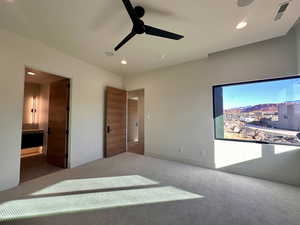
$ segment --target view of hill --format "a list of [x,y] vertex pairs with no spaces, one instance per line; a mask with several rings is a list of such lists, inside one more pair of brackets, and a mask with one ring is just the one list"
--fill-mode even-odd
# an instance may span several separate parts
[[278,104],[261,104],[259,105],[251,106],[243,109],[242,108],[241,113],[246,113],[255,111],[266,112],[277,112],[278,110]]
[[258,105],[244,107],[236,108],[225,110],[225,113],[230,113],[235,114],[242,113],[246,113],[258,111],[263,112],[277,112],[278,110],[278,105],[280,104],[262,104]]
[[241,107],[229,109],[225,110],[225,113],[230,113],[235,114],[242,113],[246,113],[258,111],[263,112],[277,112],[278,110],[278,105],[283,104],[288,104],[286,105],[295,104],[300,104],[300,100],[296,100],[298,101],[290,101],[283,103],[276,103],[262,104],[251,106]]

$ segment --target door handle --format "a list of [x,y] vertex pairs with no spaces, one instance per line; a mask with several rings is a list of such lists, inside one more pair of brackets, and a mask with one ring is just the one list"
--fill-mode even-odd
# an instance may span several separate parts
[[49,126],[48,131],[48,135],[51,135],[51,130]]
[[111,129],[110,131],[110,126],[107,126],[107,133],[110,133]]

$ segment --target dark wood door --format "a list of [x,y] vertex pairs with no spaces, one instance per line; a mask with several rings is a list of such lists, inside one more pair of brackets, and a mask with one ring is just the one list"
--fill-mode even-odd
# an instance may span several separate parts
[[127,91],[110,87],[107,87],[106,92],[106,104],[105,111],[106,123],[105,127],[106,131],[105,132],[106,136],[105,141],[105,157],[110,157],[121,153],[126,152],[126,107]]
[[63,80],[51,83],[50,87],[49,110],[49,121],[47,155],[47,161],[51,164],[58,166],[58,167],[67,168],[68,154],[68,150],[69,116],[69,104],[70,82],[67,78]]

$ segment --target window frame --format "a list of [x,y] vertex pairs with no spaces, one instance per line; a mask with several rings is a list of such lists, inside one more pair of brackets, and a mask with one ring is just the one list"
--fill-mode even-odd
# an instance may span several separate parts
[[215,99],[215,89],[230,86],[234,86],[238,85],[249,84],[265,82],[269,82],[282,80],[295,79],[300,79],[300,74],[296,74],[298,75],[287,75],[284,77],[273,78],[269,78],[257,80],[248,81],[231,83],[222,84],[214,85],[212,87],[213,107],[213,113],[214,133],[214,140],[227,141],[234,142],[238,142],[251,143],[258,144],[275,145],[294,146],[300,147],[300,143],[299,145],[295,144],[290,144],[278,143],[266,142],[254,140],[253,141],[249,140],[244,140],[224,138],[218,138],[216,134],[216,120]]

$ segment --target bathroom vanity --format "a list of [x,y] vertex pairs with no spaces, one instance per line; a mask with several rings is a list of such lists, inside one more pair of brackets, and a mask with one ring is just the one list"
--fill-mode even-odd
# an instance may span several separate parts
[[43,146],[44,135],[44,131],[39,129],[33,129],[31,130],[23,130],[22,135],[22,149],[38,147]]

